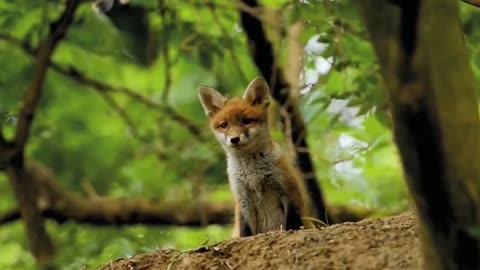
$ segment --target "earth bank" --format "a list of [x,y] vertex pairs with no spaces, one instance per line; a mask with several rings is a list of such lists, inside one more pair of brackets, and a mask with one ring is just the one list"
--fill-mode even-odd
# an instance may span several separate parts
[[273,269],[278,270],[303,269],[352,269],[356,270],[369,269],[422,269],[418,235],[416,231],[416,219],[414,213],[405,213],[396,216],[366,220],[354,223],[350,222],[334,225],[320,229],[296,231],[278,231],[245,238],[232,239],[213,245],[203,246],[191,251],[161,250],[154,253],[136,255],[130,258],[121,258],[110,262],[99,269],[104,270],[178,270],[189,269],[194,270],[207,269],[211,270],[248,269]]

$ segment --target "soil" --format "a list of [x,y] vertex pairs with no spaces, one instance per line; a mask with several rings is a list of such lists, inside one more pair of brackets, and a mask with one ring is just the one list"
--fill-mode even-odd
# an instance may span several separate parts
[[103,266],[100,270],[175,270],[190,269],[194,270],[265,269],[285,270],[296,269],[306,270],[311,269],[351,269],[355,270],[370,269],[422,269],[422,262],[420,254],[419,241],[416,229],[416,219],[413,213],[406,213],[392,217],[366,220],[354,223],[350,222],[334,225],[320,229],[293,231],[276,231],[251,237],[231,239],[214,245],[200,247],[191,251],[163,250],[153,253],[139,255],[126,259],[118,259]]

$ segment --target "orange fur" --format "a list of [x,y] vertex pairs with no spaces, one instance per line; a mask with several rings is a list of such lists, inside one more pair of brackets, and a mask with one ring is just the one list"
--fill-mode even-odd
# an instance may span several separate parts
[[224,148],[227,155],[228,171],[230,186],[235,199],[235,220],[233,236],[247,236],[278,229],[298,229],[302,226],[307,227],[312,227],[310,222],[301,218],[308,216],[309,205],[304,188],[296,170],[293,165],[282,152],[280,148],[271,138],[268,128],[268,112],[269,98],[268,87],[264,79],[258,78],[250,83],[245,92],[243,98],[237,97],[228,100],[212,88],[204,87],[199,88],[199,97],[206,114],[209,118],[211,128],[216,138]]

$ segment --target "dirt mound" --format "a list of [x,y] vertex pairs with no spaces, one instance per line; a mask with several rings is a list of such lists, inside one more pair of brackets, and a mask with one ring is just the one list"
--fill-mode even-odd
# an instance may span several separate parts
[[138,255],[128,259],[118,259],[107,264],[99,269],[106,270],[148,270],[166,269],[170,270],[193,269],[225,270],[232,269],[270,269],[281,270],[300,269],[304,270],[311,269],[421,269],[421,259],[415,217],[411,212],[387,218],[367,220],[355,223],[345,223],[331,226],[317,230],[289,231],[278,231],[250,237],[229,240],[215,245],[200,247],[193,251],[183,252],[175,250],[162,250],[154,253]]

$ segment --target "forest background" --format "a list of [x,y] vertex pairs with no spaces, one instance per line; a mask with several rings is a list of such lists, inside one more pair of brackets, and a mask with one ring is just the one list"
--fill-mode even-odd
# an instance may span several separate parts
[[[307,178],[317,184],[329,211],[334,215],[341,211],[356,211],[373,216],[402,212],[408,208],[409,200],[397,151],[393,142],[387,102],[376,58],[365,28],[353,1],[301,1],[271,0],[257,1],[135,0],[126,4],[119,1],[80,1],[71,14],[71,21],[63,16],[71,1],[44,0],[40,1],[16,0],[0,2],[0,111],[1,143],[16,138],[24,131],[22,153],[25,157],[24,173],[32,176],[27,193],[46,218],[46,236],[55,252],[54,264],[64,269],[79,269],[83,266],[96,267],[112,259],[164,248],[188,249],[229,238],[232,200],[227,181],[222,150],[209,132],[207,120],[199,103],[196,90],[200,84],[211,86],[230,96],[240,95],[250,80],[265,73],[258,55],[252,54],[249,45],[261,41],[245,20],[245,16],[255,17],[263,23],[265,42],[269,44],[275,70],[267,80],[288,86],[290,102],[282,102],[282,96],[273,96],[277,102],[272,111],[273,136],[295,157],[307,155],[314,169]],[[54,255],[31,252],[32,245],[20,219],[19,203],[29,203],[17,198],[23,188],[16,188],[0,156],[0,269],[33,269],[36,257],[49,257]],[[480,79],[479,23],[478,9],[461,3],[462,26],[470,52],[471,67],[478,83]],[[307,143],[301,149],[290,142],[292,138],[301,140],[305,134]],[[251,7],[253,2],[262,6],[261,13]],[[31,94],[39,84],[38,95],[33,100]],[[54,41],[49,52],[45,40]],[[29,123],[28,112],[34,114],[33,122]],[[295,132],[305,127],[308,132]]]

